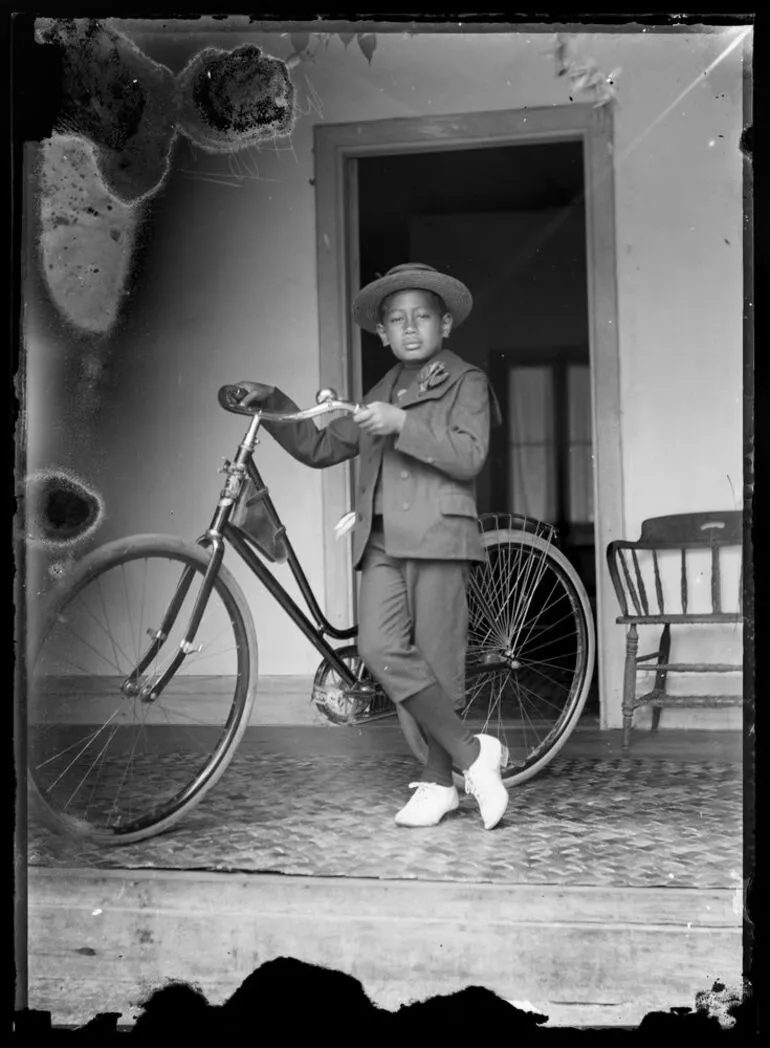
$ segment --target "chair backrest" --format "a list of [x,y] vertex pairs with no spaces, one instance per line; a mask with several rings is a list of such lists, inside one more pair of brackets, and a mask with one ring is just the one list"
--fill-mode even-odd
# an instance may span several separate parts
[[[743,540],[743,515],[741,511],[728,511],[673,515],[648,519],[643,522],[638,541],[615,541],[608,546],[607,557],[612,582],[624,617],[658,617],[672,614],[691,615],[688,565],[693,556],[710,550],[710,615],[723,615],[721,550],[727,546],[741,547]],[[677,600],[666,605],[659,553],[673,551],[679,554],[679,582]],[[743,571],[741,564],[738,582],[738,606],[741,606],[742,580]],[[699,610],[699,617],[709,613]]]

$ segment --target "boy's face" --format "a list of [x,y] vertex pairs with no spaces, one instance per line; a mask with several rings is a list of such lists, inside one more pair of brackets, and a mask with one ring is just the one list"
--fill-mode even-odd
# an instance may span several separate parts
[[428,292],[420,290],[405,290],[393,294],[385,301],[381,321],[376,328],[384,346],[389,346],[397,358],[406,363],[422,363],[433,357],[442,348],[442,340],[449,335],[452,324],[451,314],[445,313],[442,317],[436,298]]

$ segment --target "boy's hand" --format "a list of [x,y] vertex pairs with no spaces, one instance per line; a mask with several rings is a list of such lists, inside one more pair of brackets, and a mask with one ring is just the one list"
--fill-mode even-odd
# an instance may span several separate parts
[[238,382],[238,387],[246,392],[240,401],[240,406],[245,407],[265,401],[274,393],[275,387],[260,383],[246,381]]
[[390,404],[382,402],[375,402],[360,409],[353,415],[353,419],[364,432],[374,436],[384,436],[401,433],[406,417],[406,412],[402,409]]

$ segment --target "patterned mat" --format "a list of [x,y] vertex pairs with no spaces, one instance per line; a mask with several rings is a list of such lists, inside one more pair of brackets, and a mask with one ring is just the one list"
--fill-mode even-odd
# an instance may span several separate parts
[[63,840],[36,826],[29,826],[28,857],[30,865],[120,869],[159,868],[163,869],[263,872],[301,875],[586,886],[734,888],[742,883],[742,773],[738,764],[709,761],[690,763],[661,760],[558,758],[536,778],[511,791],[511,802],[503,822],[493,832],[484,832],[474,800],[463,796],[460,809],[435,827],[415,831],[396,827],[392,816],[409,796],[408,783],[417,776],[414,760],[396,755],[302,757],[240,752],[216,787],[185,819],[164,835],[133,845],[107,849]]

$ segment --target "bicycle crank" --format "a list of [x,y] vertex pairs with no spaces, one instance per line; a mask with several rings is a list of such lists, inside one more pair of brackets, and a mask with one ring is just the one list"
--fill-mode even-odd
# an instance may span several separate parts
[[316,707],[328,720],[337,725],[356,725],[372,718],[368,714],[376,694],[375,688],[367,685],[359,685],[353,688],[336,683],[324,682],[313,686],[312,700]]

